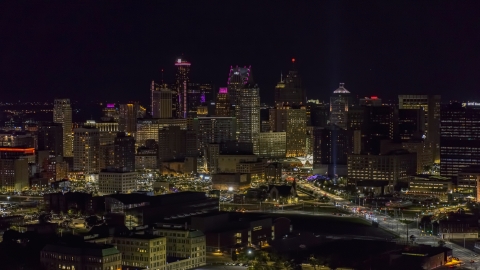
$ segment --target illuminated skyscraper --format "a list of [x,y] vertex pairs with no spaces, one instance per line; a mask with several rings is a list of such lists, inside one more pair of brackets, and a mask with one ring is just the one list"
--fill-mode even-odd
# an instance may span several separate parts
[[128,136],[123,132],[119,132],[116,137],[114,143],[114,161],[115,167],[121,169],[125,171],[135,171],[135,140],[132,136]]
[[152,101],[152,118],[172,118],[172,104],[173,96],[176,94],[168,88],[166,84],[157,84],[152,81],[151,89]]
[[347,128],[348,109],[351,104],[351,100],[350,93],[347,89],[344,88],[344,83],[340,83],[339,88],[335,90],[330,98],[330,123],[338,126],[343,129]]
[[227,87],[221,87],[218,94],[217,93],[217,98],[215,106],[216,106],[215,115],[217,116],[221,116],[226,117],[230,116],[230,107],[231,105],[230,98]]
[[74,171],[82,171],[86,174],[94,173],[98,173],[100,171],[99,160],[100,136],[99,130],[93,127],[86,126],[82,128],[78,128],[74,130],[74,145],[73,149],[74,155],[73,162],[74,160]]
[[235,109],[235,114],[237,121],[237,125],[238,143],[252,143],[253,147],[253,152],[258,154],[258,136],[260,132],[260,102],[259,89],[257,85],[249,83],[243,86],[243,88],[237,90],[237,97],[238,103]]
[[294,65],[295,63],[295,59],[292,59],[292,70],[290,70],[284,81],[282,75],[281,80],[277,85],[275,89],[275,107],[281,107],[285,105],[295,106],[302,105],[306,104],[306,96],[305,91],[302,87],[302,82],[297,70]]
[[198,112],[203,110],[203,108],[197,109],[207,104],[207,102],[213,101],[213,85],[210,83],[188,83],[187,86],[187,116],[192,117],[198,116],[199,114]]
[[274,109],[270,109],[270,117],[271,127],[272,131],[279,132],[286,132],[286,157],[300,157],[306,155],[306,111],[305,107],[294,108],[287,106],[283,107],[278,107]]
[[73,157],[73,146],[72,123],[72,110],[70,104],[70,99],[55,99],[54,103],[53,118],[53,122],[56,123],[62,124],[63,132],[63,157]]
[[189,76],[191,63],[190,63],[183,59],[178,58],[175,64],[176,68],[177,68],[175,85],[177,94],[176,106],[176,111],[177,117],[182,118],[186,118],[188,111],[188,101],[187,96],[188,90]]
[[466,104],[455,103],[446,105],[442,105],[441,109],[440,142],[440,174],[443,176],[457,176],[457,173],[467,166],[476,165],[480,165],[480,103],[471,102]]
[[229,77],[227,82],[227,86],[228,92],[230,96],[230,101],[233,106],[239,104],[238,99],[238,90],[243,89],[246,84],[253,84],[253,79],[251,71],[251,66],[247,67],[240,67],[236,66],[235,68],[231,67],[230,70]]
[[426,133],[426,139],[427,143],[429,143],[432,150],[435,162],[439,162],[440,158],[440,109],[441,95],[399,95],[399,109],[421,109],[422,107],[425,114],[425,128],[423,129]]
[[120,104],[119,115],[119,131],[123,132],[132,133],[136,133],[136,127],[137,119],[145,117],[145,108],[140,106],[139,102],[131,102],[126,104]]

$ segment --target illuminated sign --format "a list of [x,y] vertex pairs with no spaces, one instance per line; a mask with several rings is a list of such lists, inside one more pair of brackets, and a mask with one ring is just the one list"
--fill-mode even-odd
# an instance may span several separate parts
[[480,106],[480,102],[468,102],[467,105],[470,106]]
[[256,226],[258,227],[254,227],[253,230],[254,231],[258,231],[262,229],[262,226]]
[[115,106],[115,104],[113,103],[109,103],[109,105],[108,103],[106,107],[109,108],[114,108]]
[[228,92],[228,88],[226,87],[222,87],[219,89],[219,93],[227,93]]

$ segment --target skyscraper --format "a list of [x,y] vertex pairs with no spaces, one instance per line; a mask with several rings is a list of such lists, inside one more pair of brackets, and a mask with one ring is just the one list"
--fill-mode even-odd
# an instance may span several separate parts
[[228,92],[230,96],[230,101],[233,106],[238,104],[237,96],[238,98],[238,91],[243,88],[247,84],[253,84],[253,79],[251,70],[251,66],[247,67],[240,67],[236,66],[235,68],[231,67],[230,69],[229,76],[227,83]]
[[426,133],[426,140],[429,144],[432,149],[435,163],[440,161],[440,144],[439,146],[440,138],[440,109],[441,95],[399,95],[399,109],[418,109],[423,108],[425,115],[425,128],[423,129]]
[[53,118],[53,122],[56,123],[62,124],[63,132],[63,157],[73,157],[73,147],[72,124],[72,110],[70,104],[70,99],[55,99],[54,103]]
[[208,102],[213,101],[213,87],[212,83],[188,83],[187,86],[187,116],[194,117],[198,115],[198,108],[207,104]]
[[236,119],[233,117],[220,117],[217,116],[213,117],[200,117],[193,119],[193,130],[195,131],[199,150],[202,154],[207,146],[212,143],[223,143],[223,142],[235,140],[236,134]]
[[73,159],[74,163],[74,171],[82,171],[86,174],[96,173],[100,172],[99,159],[100,137],[99,130],[93,127],[87,127],[78,128],[74,130],[74,143],[73,147],[74,157]]
[[136,131],[137,118],[143,118],[142,113],[143,115],[145,110],[144,108],[140,106],[139,102],[129,102],[131,103],[124,104],[120,104],[119,117],[119,131],[130,133],[135,133]]
[[41,123],[38,128],[38,150],[48,150],[51,155],[58,156],[63,156],[63,131],[62,124],[58,123]]
[[188,101],[187,97],[188,89],[187,91],[189,80],[189,76],[191,63],[188,62],[182,58],[178,58],[175,64],[176,68],[177,68],[175,85],[177,94],[177,104],[176,109],[177,117],[182,118],[186,118],[188,111]]
[[157,84],[152,81],[151,89],[152,109],[152,118],[172,118],[172,101],[175,94],[172,90],[168,88],[166,84]]
[[292,70],[290,70],[286,76],[285,81],[281,75],[281,81],[277,85],[275,89],[275,107],[281,107],[285,105],[296,106],[301,105],[305,105],[306,101],[306,96],[305,91],[302,87],[302,82],[297,70],[295,66],[295,59],[292,59]]
[[132,136],[128,136],[123,132],[118,132],[114,142],[114,163],[116,167],[125,171],[135,171],[135,140]]
[[313,131],[313,163],[314,172],[322,174],[328,173],[331,176],[338,175],[342,176],[347,174],[347,156],[350,152],[351,148],[351,140],[347,131],[335,125],[331,124],[323,128],[315,128]]
[[480,165],[480,103],[471,103],[463,104],[455,103],[442,106],[441,108],[440,143],[440,174],[443,176],[449,176],[454,177],[463,168],[472,165]]
[[235,107],[235,113],[237,121],[237,125],[238,143],[251,143],[253,146],[254,153],[258,153],[258,135],[260,132],[260,102],[259,89],[256,84],[247,83],[241,88],[237,90],[237,97],[238,103]]
[[339,88],[335,90],[330,98],[330,123],[338,126],[343,129],[347,129],[347,123],[349,106],[351,105],[351,101],[350,92],[344,88],[344,83],[340,83]]
[[216,105],[215,111],[215,115],[218,116],[226,117],[230,116],[230,107],[231,105],[230,98],[227,87],[221,87],[217,96],[216,102],[215,107]]
[[293,107],[286,106],[282,107],[278,107],[274,109],[270,109],[270,119],[272,127],[272,131],[277,132],[286,132],[286,157],[301,157],[306,155],[306,111],[305,107],[291,108]]

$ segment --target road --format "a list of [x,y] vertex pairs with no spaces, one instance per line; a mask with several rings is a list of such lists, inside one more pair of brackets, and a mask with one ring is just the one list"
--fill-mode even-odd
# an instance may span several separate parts
[[[384,229],[390,231],[399,235],[399,240],[408,240],[410,235],[414,235],[416,238],[415,243],[420,244],[424,244],[433,246],[437,246],[440,239],[439,237],[422,234],[420,230],[416,226],[415,220],[411,220],[412,222],[409,226],[401,222],[399,219],[394,219],[389,216],[377,215],[377,221],[379,222],[379,226]],[[477,253],[451,242],[446,242],[446,246],[452,249],[452,255],[459,258],[461,262],[465,262],[468,265],[464,266],[468,269],[475,269],[480,266],[479,258]],[[306,189],[313,190],[315,194],[323,196],[324,194],[339,204],[351,207],[359,207],[349,201],[320,189],[310,184],[298,184]],[[370,211],[370,208],[360,207],[362,209]],[[469,263],[473,260],[474,264]],[[408,235],[407,232],[407,226],[408,226]]]

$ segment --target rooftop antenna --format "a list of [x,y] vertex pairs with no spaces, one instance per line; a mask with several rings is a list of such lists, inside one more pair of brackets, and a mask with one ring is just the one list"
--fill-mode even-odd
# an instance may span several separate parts
[[283,72],[281,70],[281,78],[280,82],[283,83]]
[[161,72],[161,76],[162,80],[161,81],[163,86],[164,82],[164,70],[162,67]]

